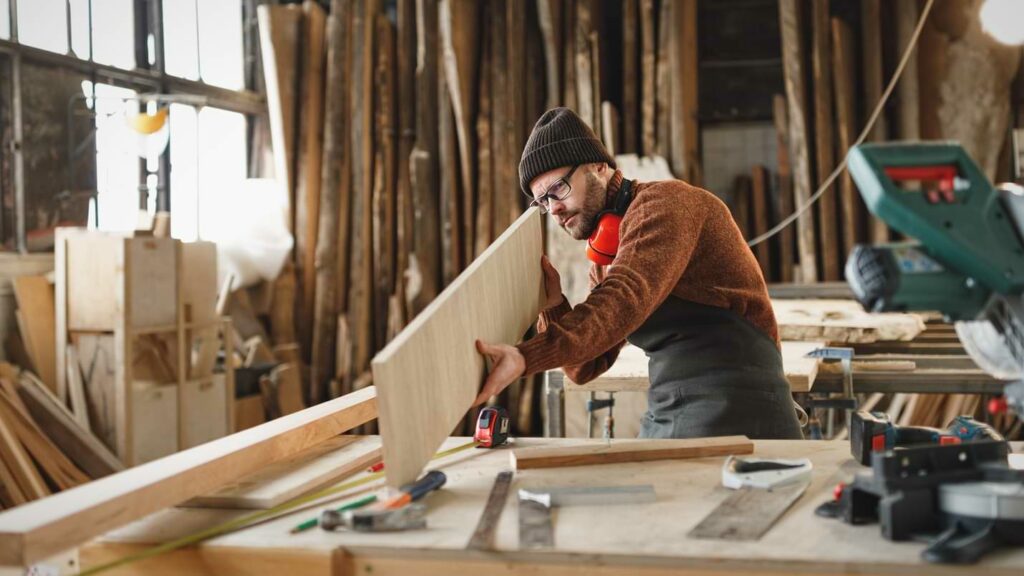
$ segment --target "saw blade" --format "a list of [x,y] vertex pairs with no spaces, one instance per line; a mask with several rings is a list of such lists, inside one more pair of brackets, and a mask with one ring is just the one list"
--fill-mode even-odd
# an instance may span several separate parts
[[957,335],[968,354],[980,368],[992,376],[1002,379],[1018,379],[1022,377],[1022,365],[1015,358],[1003,335],[987,320],[955,322],[955,327]]
[[744,487],[733,491],[727,498],[688,533],[688,537],[702,539],[718,539],[738,541],[751,541],[760,539],[771,527],[800,497],[808,486],[810,482],[798,482],[769,490],[758,488]]

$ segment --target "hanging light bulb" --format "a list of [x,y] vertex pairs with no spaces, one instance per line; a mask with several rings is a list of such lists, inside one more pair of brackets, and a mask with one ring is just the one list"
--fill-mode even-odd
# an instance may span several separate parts
[[980,18],[982,29],[996,40],[1001,43],[1013,46],[1018,46],[1024,44],[1024,1],[1018,0],[985,0],[980,9]]
[[169,108],[165,106],[158,109],[152,114],[145,112],[134,114],[126,112],[125,123],[131,134],[132,145],[134,153],[143,158],[154,158],[162,154],[169,141],[169,130],[167,121]]

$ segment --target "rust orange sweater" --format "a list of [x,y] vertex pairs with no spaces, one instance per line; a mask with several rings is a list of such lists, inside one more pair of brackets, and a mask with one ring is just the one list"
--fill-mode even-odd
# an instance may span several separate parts
[[[526,361],[526,375],[564,366],[569,378],[578,383],[587,382],[604,372],[616,359],[626,337],[643,324],[654,310],[670,295],[692,302],[729,309],[763,331],[778,344],[778,329],[762,274],[756,260],[724,203],[711,193],[678,180],[633,183],[634,197],[621,223],[618,254],[612,264],[601,269],[595,266],[591,271],[592,290],[585,301],[572,308],[564,297],[561,304],[541,313],[536,336],[518,346]],[[614,198],[622,182],[622,174],[617,170],[609,182],[609,197]]]

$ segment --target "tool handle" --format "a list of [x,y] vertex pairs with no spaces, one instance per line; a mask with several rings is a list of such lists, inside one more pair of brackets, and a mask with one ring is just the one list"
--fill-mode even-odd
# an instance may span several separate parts
[[429,472],[422,478],[416,482],[402,487],[402,491],[408,494],[412,501],[417,501],[430,492],[443,486],[446,482],[446,475],[440,471],[435,470]]

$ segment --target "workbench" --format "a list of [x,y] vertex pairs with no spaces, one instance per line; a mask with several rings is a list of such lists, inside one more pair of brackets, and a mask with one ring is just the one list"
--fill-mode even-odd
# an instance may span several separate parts
[[[1024,570],[1024,549],[994,553],[977,566],[956,569],[926,564],[919,559],[922,543],[895,543],[884,540],[877,525],[852,526],[813,515],[814,508],[831,497],[834,486],[860,468],[850,459],[848,442],[802,441],[754,441],[756,457],[809,457],[814,464],[812,483],[804,495],[759,542],[733,542],[689,539],[685,534],[726,497],[728,491],[719,484],[722,457],[521,471],[517,473],[496,533],[494,553],[464,550],[479,518],[497,472],[509,468],[509,449],[464,451],[433,463],[448,474],[447,486],[428,497],[428,527],[424,530],[383,534],[330,533],[317,529],[291,536],[288,530],[316,512],[298,512],[185,549],[122,567],[110,574],[216,574],[389,575],[528,574],[532,575],[697,574],[1019,574]],[[554,513],[555,547],[549,551],[518,551],[516,488],[567,485],[597,485],[654,484],[658,502],[640,505],[561,508]],[[242,515],[240,511],[177,508],[164,510],[93,541],[79,550],[83,569]],[[515,441],[519,447],[579,445],[602,440],[525,438]],[[466,438],[450,438],[445,447],[466,443]]]

